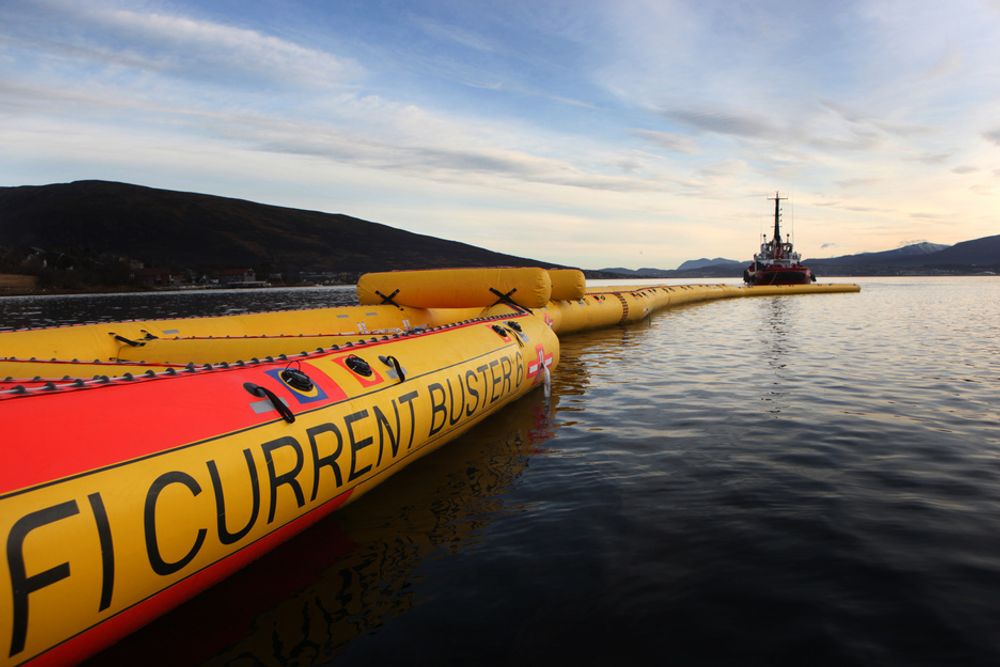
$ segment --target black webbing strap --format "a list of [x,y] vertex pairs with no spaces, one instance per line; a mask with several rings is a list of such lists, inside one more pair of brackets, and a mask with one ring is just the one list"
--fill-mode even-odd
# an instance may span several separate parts
[[396,289],[388,295],[386,295],[376,289],[374,293],[382,298],[382,302],[378,305],[390,304],[395,306],[398,308],[403,308],[392,299],[399,293],[400,289]]
[[524,312],[526,309],[515,302],[511,297],[517,290],[516,286],[507,293],[503,293],[495,288],[492,287],[488,290],[499,298],[492,306],[495,306],[501,303],[509,305],[522,312]]
[[391,355],[386,355],[388,356],[380,357],[384,363],[393,367],[397,375],[400,384],[406,380],[405,372],[397,358]]
[[289,423],[294,423],[295,416],[291,409],[276,395],[270,390],[262,386],[247,381],[243,386],[250,394],[261,398],[266,398],[283,419]]
[[135,341],[120,335],[113,332],[107,332],[117,340],[128,345],[132,347],[138,347],[146,345],[144,342]]

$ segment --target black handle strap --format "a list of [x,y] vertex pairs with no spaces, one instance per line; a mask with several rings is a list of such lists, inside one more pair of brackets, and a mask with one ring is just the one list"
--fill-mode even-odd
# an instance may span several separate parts
[[291,410],[278,396],[268,389],[262,386],[247,382],[243,386],[249,393],[255,396],[268,399],[284,420],[289,423],[295,422],[295,415]]
[[379,358],[386,364],[392,366],[396,373],[400,384],[405,381],[405,373],[400,363],[397,358],[391,355],[386,355]]
[[115,339],[132,347],[137,347],[146,345],[145,343],[137,341],[132,340],[120,335],[113,332],[109,332],[109,335],[113,336]]

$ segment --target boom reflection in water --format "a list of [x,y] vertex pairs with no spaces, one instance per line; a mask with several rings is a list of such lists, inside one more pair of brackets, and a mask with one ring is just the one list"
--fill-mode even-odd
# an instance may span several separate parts
[[92,664],[150,664],[149,646],[173,646],[169,660],[177,664],[239,665],[320,664],[335,657],[355,639],[401,615],[414,605],[412,588],[422,562],[438,552],[456,554],[466,547],[503,507],[502,496],[525,471],[531,459],[552,436],[555,402],[548,403],[538,391],[481,424],[474,434],[464,436],[436,456],[423,459],[370,493],[364,504],[329,517],[230,578],[99,655]]

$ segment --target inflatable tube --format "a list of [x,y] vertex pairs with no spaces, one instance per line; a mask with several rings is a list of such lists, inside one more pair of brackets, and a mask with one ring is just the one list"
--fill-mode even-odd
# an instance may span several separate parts
[[522,268],[472,268],[372,273],[362,275],[357,286],[359,302],[363,304],[382,304],[387,303],[418,308],[448,308],[487,307],[507,299],[524,308],[540,308],[550,301],[552,290],[551,280],[547,271],[540,268]]
[[0,390],[13,389],[19,385],[26,387],[44,387],[50,383],[63,385],[90,379],[103,381],[107,378],[129,375],[136,376],[173,370],[175,372],[185,369],[185,365],[112,362],[90,362],[24,359],[9,358],[0,360]]
[[[281,355],[303,354],[328,347],[356,343],[364,344],[368,341],[355,334],[300,334],[271,336],[181,337],[147,340],[138,346],[123,346],[118,349],[116,361],[183,365],[187,363],[204,364],[235,363],[260,359],[270,360]],[[482,314],[482,308],[468,309],[428,309],[431,322],[441,321],[446,324],[455,322],[451,318],[463,315],[469,315],[465,319],[474,319]]]
[[586,283],[584,273],[577,269],[548,269],[552,285],[551,300],[555,301],[576,300],[582,298],[586,292]]
[[4,540],[5,577],[0,577],[0,636],[4,641],[4,664],[77,662],[203,590],[332,511],[358,498],[390,475],[453,438],[543,382],[559,357],[558,339],[539,317],[521,313],[391,337],[278,361],[156,373],[46,388],[34,387],[0,392],[0,410],[7,442],[31,444],[0,449],[0,535]]
[[346,335],[253,336],[233,337],[205,337],[160,339],[147,341],[140,347],[123,347],[118,352],[118,360],[125,362],[166,363],[182,364],[187,363],[202,364],[237,363],[242,361],[267,360],[280,356],[299,355],[334,346],[340,346],[349,343],[364,343],[369,342],[356,334]]
[[[95,360],[103,362],[125,359],[145,359],[140,352],[153,341],[179,338],[192,339],[310,336],[342,337],[346,340],[360,336],[392,334],[433,327],[473,318],[480,314],[481,308],[450,309],[446,308],[419,309],[390,306],[368,305],[276,311],[233,315],[143,320],[50,327],[0,332],[0,349],[3,355],[24,359]],[[263,351],[246,357],[278,353]],[[181,358],[182,364],[194,360]],[[206,359],[213,362],[226,359]]]
[[537,312],[559,335],[638,321],[661,309],[705,301],[726,298],[804,294],[857,292],[861,289],[853,284],[782,285],[755,287],[742,287],[720,284],[701,285],[604,287],[590,287],[583,298],[573,301],[551,302]]

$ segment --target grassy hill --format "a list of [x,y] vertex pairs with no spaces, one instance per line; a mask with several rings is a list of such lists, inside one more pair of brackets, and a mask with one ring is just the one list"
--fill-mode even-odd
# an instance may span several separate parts
[[537,260],[498,253],[471,245],[418,234],[344,215],[294,209],[217,196],[165,190],[106,181],[79,181],[74,183],[0,188],[0,243],[7,254],[6,266],[0,268],[11,273],[33,272],[9,265],[17,258],[44,256],[46,267],[51,267],[54,257],[70,267],[101,265],[124,258],[131,264],[200,271],[247,267],[261,272],[327,272],[345,274],[415,268],[521,265],[553,266]]

